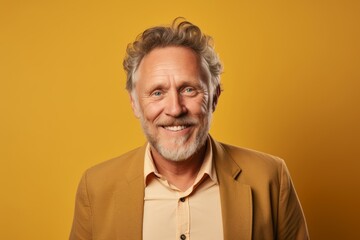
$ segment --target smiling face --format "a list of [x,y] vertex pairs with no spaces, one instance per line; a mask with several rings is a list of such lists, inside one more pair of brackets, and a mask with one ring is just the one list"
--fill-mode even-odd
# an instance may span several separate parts
[[160,155],[168,160],[179,161],[188,159],[200,150],[206,140],[209,129],[212,112],[210,108],[208,87],[204,75],[201,70],[199,57],[192,50],[182,47],[167,47],[163,48],[157,48],[153,50],[143,58],[135,75],[136,80],[136,84],[135,88],[131,94],[132,106],[135,115],[140,118],[143,129],[152,149],[153,154]]

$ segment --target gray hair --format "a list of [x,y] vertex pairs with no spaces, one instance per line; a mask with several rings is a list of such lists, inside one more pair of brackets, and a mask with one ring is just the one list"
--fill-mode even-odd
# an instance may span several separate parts
[[174,46],[185,47],[191,49],[200,57],[202,72],[208,76],[207,82],[210,92],[213,96],[212,103],[214,108],[221,91],[220,88],[220,76],[223,70],[222,65],[218,56],[214,49],[213,42],[211,37],[202,33],[199,27],[181,18],[177,18],[173,21],[171,26],[158,26],[147,29],[143,33],[139,35],[133,43],[128,44],[126,51],[126,55],[123,62],[123,66],[127,74],[126,89],[131,93],[134,89],[136,80],[134,76],[138,68],[143,57],[156,48],[162,48],[170,46]]

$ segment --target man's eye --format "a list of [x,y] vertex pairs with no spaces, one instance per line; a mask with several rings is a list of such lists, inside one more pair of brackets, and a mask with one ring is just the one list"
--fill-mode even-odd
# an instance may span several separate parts
[[157,96],[157,97],[162,95],[162,92],[160,91],[157,91],[153,92],[152,96],[153,94],[153,96]]
[[191,87],[186,87],[183,91],[184,94],[191,95],[195,94],[195,89]]

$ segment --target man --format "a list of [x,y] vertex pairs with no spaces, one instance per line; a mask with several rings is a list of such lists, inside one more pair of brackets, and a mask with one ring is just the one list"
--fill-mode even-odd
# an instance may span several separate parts
[[281,239],[309,239],[305,219],[297,196],[285,164],[281,159],[262,153],[217,142],[208,135],[212,113],[215,109],[220,93],[220,77],[222,66],[208,36],[204,35],[198,27],[188,22],[176,19],[170,27],[154,27],[143,32],[127,49],[124,65],[127,75],[127,89],[130,95],[133,112],[140,121],[148,141],[146,145],[89,169],[84,175],[79,185],[76,200],[75,214],[70,239],[94,239],[102,240],[123,239],[166,240],[171,239],[190,240]]

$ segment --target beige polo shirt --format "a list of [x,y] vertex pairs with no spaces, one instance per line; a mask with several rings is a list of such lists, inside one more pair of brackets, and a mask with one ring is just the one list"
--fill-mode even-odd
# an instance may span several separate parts
[[219,187],[216,172],[212,160],[212,147],[208,139],[205,158],[193,185],[184,192],[183,192],[171,184],[157,171],[152,158],[149,143],[146,149],[144,163],[145,194],[144,201],[143,234],[143,240],[205,240],[223,240],[223,231],[221,209]]

